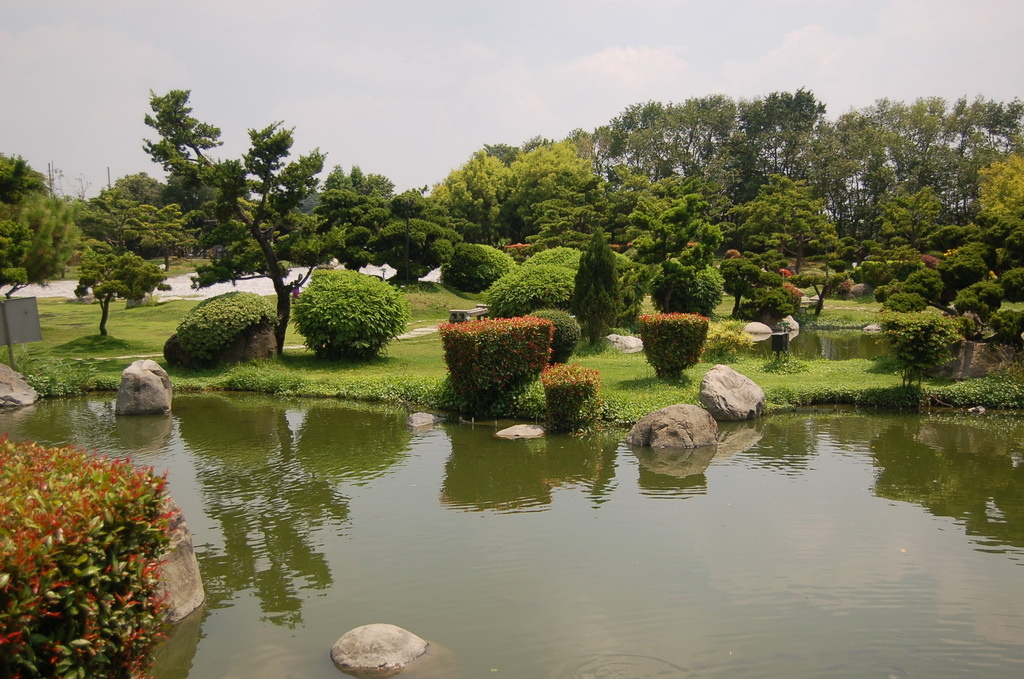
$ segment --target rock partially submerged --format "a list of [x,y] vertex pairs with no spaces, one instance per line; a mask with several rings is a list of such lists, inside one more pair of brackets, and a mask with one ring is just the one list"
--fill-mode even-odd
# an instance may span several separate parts
[[135,361],[122,372],[122,377],[117,396],[115,411],[116,415],[132,415],[165,414],[169,412],[171,407],[172,391],[170,380],[166,371],[154,361],[146,359]]
[[172,515],[170,531],[171,535],[161,568],[160,590],[166,596],[166,618],[169,623],[177,623],[202,606],[206,597],[190,532],[179,507],[171,501]]
[[416,412],[408,416],[406,423],[407,427],[414,430],[422,430],[430,428],[443,421],[443,418],[434,414],[425,412]]
[[626,443],[637,446],[649,446],[657,448],[694,448],[716,444],[718,428],[716,421],[707,411],[697,406],[688,404],[676,404],[648,414],[639,420],[630,431]]
[[495,437],[507,439],[529,439],[542,438],[545,434],[545,429],[538,425],[521,424],[506,428],[495,433]]
[[339,669],[353,676],[360,677],[391,677],[402,671],[405,667],[425,654],[430,646],[429,642],[406,630],[391,624],[375,623],[355,628],[347,632],[335,642],[331,650],[331,659]]

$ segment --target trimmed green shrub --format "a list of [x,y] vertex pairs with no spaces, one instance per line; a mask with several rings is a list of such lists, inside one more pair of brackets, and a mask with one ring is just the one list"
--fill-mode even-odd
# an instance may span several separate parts
[[490,313],[495,318],[510,318],[527,315],[538,309],[545,308],[569,309],[575,283],[575,274],[574,270],[559,266],[547,265],[526,266],[524,265],[499,279],[487,292],[487,297]]
[[672,259],[663,263],[652,284],[651,297],[656,308],[663,313],[693,313],[710,316],[723,298],[725,280],[719,269],[712,267],[698,268],[679,264],[678,260]]
[[694,365],[699,361],[708,333],[709,321],[707,317],[697,314],[666,314],[644,315],[639,317],[639,334],[643,342],[645,356],[659,378],[677,377],[685,370]]
[[177,327],[178,342],[184,351],[195,358],[210,359],[227,346],[244,330],[265,320],[274,329],[277,325],[276,305],[271,300],[249,292],[236,291],[206,299],[185,314]]
[[136,677],[145,673],[163,624],[163,602],[159,592],[159,562],[168,543],[169,518],[164,496],[165,478],[135,469],[129,461],[100,458],[75,448],[46,448],[30,443],[12,443],[0,439],[0,667],[5,677]]
[[1024,331],[1024,311],[1019,311],[1006,309],[996,312],[989,320],[989,325],[995,334],[990,341],[995,343],[1009,345],[1019,348],[1024,348],[1024,339],[1020,336]]
[[533,312],[533,316],[550,320],[555,325],[549,364],[564,363],[570,358],[581,340],[582,335],[579,323],[567,311],[556,309],[544,309]]
[[470,292],[482,292],[503,276],[514,270],[517,265],[514,259],[507,253],[490,246],[479,244],[461,243],[455,246],[454,253],[450,260],[441,267],[442,282],[459,290]]
[[399,290],[374,277],[347,270],[315,270],[309,283],[294,303],[294,314],[296,329],[305,339],[305,344],[321,359],[368,359],[379,355],[392,339],[403,332],[411,316],[411,310],[408,300]]
[[500,407],[502,399],[535,379],[547,364],[555,326],[550,320],[533,317],[519,317],[503,319],[488,319],[456,324],[442,324],[439,328],[445,362],[448,368],[450,382],[461,402],[460,410],[479,416],[501,416]]
[[713,362],[720,363],[737,358],[748,353],[754,346],[753,337],[744,330],[746,323],[736,320],[724,320],[710,323],[702,357],[705,362]]
[[999,278],[999,284],[1002,286],[1005,298],[1009,301],[1014,302],[1024,301],[1024,268],[1018,267],[1004,272]]
[[569,269],[573,272],[577,271],[579,267],[582,255],[582,251],[573,248],[565,247],[557,247],[550,249],[541,251],[533,255],[523,263],[523,267],[548,266],[557,266]]
[[559,364],[545,368],[541,375],[541,380],[545,394],[547,423],[550,430],[557,431],[579,431],[591,426],[599,419],[601,403],[598,394],[600,387],[600,378],[597,370],[585,368],[577,364]]
[[789,291],[780,285],[779,287],[763,288],[755,288],[747,299],[742,303],[737,316],[744,319],[754,321],[764,321],[774,319],[779,319],[796,313],[799,308],[799,303]]
[[905,313],[884,312],[879,315],[883,332],[888,339],[890,350],[902,377],[904,387],[916,381],[919,386],[924,372],[951,359],[950,345],[962,339],[955,320],[949,317],[927,312]]
[[[896,313],[917,312],[923,311],[928,307],[926,299],[917,293],[901,291],[887,295],[882,305],[882,310]],[[886,286],[878,289],[883,290]]]
[[987,321],[992,314],[1000,308],[1003,295],[1003,289],[999,284],[992,282],[979,282],[971,285],[959,291],[956,295],[954,305],[958,313],[963,314],[969,312],[976,314],[983,322]]

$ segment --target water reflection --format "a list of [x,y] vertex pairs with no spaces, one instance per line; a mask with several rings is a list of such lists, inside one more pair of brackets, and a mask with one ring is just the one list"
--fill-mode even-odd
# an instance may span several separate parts
[[979,545],[987,549],[1002,547],[1024,548],[1024,459],[1020,444],[1024,437],[1024,424],[1007,418],[966,419],[962,418],[906,418],[891,422],[871,439],[871,446],[878,471],[874,490],[880,497],[919,504],[934,515],[955,518],[965,526],[968,535],[975,537]]
[[704,473],[717,451],[717,445],[688,449],[658,449],[647,447],[633,447],[632,451],[639,462],[638,486],[645,495],[656,496],[683,497],[707,493],[707,481]]
[[615,474],[615,463],[619,442],[617,436],[606,438],[594,437],[583,439],[564,435],[531,440],[508,441],[495,439],[494,430],[486,427],[453,426],[446,428],[451,442],[451,452],[445,466],[445,476],[441,491],[441,504],[452,508],[477,511],[520,512],[543,509],[552,502],[554,488],[576,486],[584,488],[595,505],[601,504],[610,492]]

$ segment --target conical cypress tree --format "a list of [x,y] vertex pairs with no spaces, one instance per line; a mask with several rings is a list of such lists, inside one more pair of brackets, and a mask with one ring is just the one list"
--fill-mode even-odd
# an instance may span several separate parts
[[614,323],[620,311],[620,303],[619,284],[614,253],[606,243],[604,233],[600,229],[595,232],[582,256],[575,280],[575,284],[572,307],[586,339],[592,344],[598,341]]

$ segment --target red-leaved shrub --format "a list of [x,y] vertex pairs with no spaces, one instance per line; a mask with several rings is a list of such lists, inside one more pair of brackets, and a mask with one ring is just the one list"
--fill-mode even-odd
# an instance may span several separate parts
[[554,325],[550,320],[529,316],[503,319],[485,319],[465,323],[443,324],[439,327],[444,356],[452,386],[467,412],[480,415],[499,415],[492,409],[503,395],[528,383],[537,377],[547,364],[554,333]]
[[546,368],[540,375],[545,394],[548,427],[554,430],[572,431],[584,429],[593,424],[599,416],[600,402],[598,395],[600,384],[599,374],[597,370],[582,367],[578,364],[557,364]]
[[158,593],[159,561],[168,541],[168,516],[164,496],[165,478],[134,468],[129,461],[99,458],[76,448],[46,448],[30,443],[12,443],[0,437],[0,668],[4,677],[142,677],[150,663],[151,651],[161,635],[163,602]]

